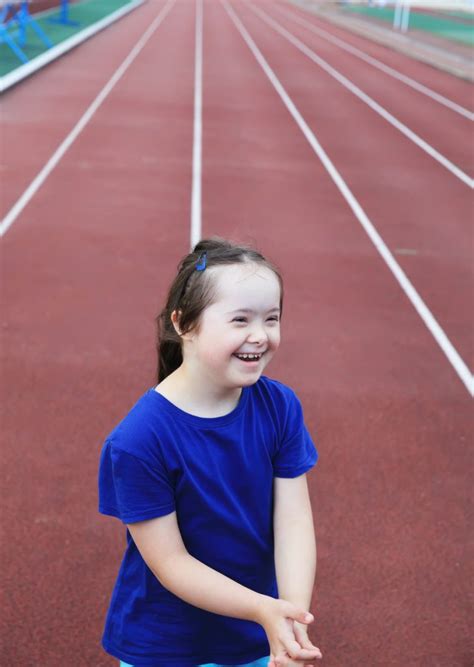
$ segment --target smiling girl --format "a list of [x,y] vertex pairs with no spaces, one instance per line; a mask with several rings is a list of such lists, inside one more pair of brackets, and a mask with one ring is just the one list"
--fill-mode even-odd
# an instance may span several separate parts
[[279,348],[284,286],[278,269],[255,249],[218,238],[202,240],[181,262],[158,321],[158,384],[147,391],[105,439],[99,465],[99,512],[119,518],[127,526],[127,547],[112,595],[102,641],[103,649],[120,660],[121,667],[217,667],[233,665],[252,667],[311,665],[322,654],[310,641],[306,628],[315,618],[308,614],[316,570],[316,544],[306,474],[319,458],[304,422],[301,403],[292,389],[262,373]]

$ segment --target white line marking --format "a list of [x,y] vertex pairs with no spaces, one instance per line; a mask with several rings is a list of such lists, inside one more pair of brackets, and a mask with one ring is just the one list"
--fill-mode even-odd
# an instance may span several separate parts
[[[0,78],[0,93],[1,93],[46,65],[108,26],[136,8],[144,2],[144,0],[134,0],[133,2],[119,9],[60,43]],[[57,7],[52,9],[57,11]]]
[[202,160],[202,48],[203,26],[203,9],[202,0],[197,0],[196,5],[195,44],[195,68],[194,91],[194,114],[193,137],[193,156],[192,179],[191,216],[191,251],[201,238],[201,182]]
[[298,49],[319,66],[386,120],[419,147],[471,188],[474,188],[474,180],[435,149],[365,93],[348,79],[330,65],[289,32],[268,16],[263,11],[248,4],[251,10]]
[[347,43],[323,29],[300,17],[274,4],[276,10],[307,29],[361,59],[392,77],[404,83],[412,88],[436,101],[442,105],[474,122],[474,113],[413,79],[401,73],[359,49]]
[[0,225],[0,236],[3,236],[39,189],[51,172],[61,159],[119,80],[140,52],[166,16],[175,0],[169,0],[153,21],[122,63],[99,93],[72,130],[56,150],[42,169],[6,215]]
[[283,102],[344,198],[398,282],[404,292],[437,342],[471,395],[474,396],[474,380],[467,366],[409,280],[395,259],[370,220],[335,167],[272,70],[245,28],[242,23],[226,0],[220,0],[259,64],[276,90]]

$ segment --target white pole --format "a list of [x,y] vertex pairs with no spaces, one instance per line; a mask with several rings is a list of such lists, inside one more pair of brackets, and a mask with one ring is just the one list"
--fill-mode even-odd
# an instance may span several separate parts
[[394,15],[393,26],[394,29],[399,29],[400,25],[401,13],[401,4],[402,0],[396,0],[395,5]]
[[404,10],[402,15],[401,24],[401,31],[403,32],[407,32],[409,22],[410,8],[410,4],[409,0],[406,0],[406,4],[404,6]]

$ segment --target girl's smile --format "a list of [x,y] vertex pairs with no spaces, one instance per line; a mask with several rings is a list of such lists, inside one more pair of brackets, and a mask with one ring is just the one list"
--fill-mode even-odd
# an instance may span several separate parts
[[233,356],[239,361],[241,361],[247,367],[251,369],[258,368],[261,360],[262,360],[264,353],[255,354],[253,353],[249,353],[245,354],[241,353],[235,353]]

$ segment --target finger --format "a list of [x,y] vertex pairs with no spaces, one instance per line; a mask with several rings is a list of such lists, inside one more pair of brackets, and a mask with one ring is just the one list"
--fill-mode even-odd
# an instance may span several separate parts
[[302,667],[303,665],[306,667],[315,667],[315,665],[310,662],[295,660],[291,659],[286,653],[277,656],[276,661],[277,667]]
[[306,637],[302,638],[298,637],[297,638],[302,648],[310,650],[315,651],[321,656],[321,652],[319,648],[313,644],[309,638],[310,637]]
[[277,666],[278,667],[290,667],[293,663],[291,658],[286,651],[284,651],[276,655],[275,659]]
[[309,641],[309,646],[305,646],[305,648],[307,648],[315,653],[315,657],[319,659],[323,658],[322,657],[322,654],[320,649],[316,646],[310,643]]
[[314,616],[309,612],[297,607],[290,603],[288,603],[286,608],[286,612],[285,614],[287,617],[306,625],[311,624],[314,620]]
[[289,656],[294,660],[312,660],[315,658],[320,656],[321,654],[317,647],[313,648],[302,648],[298,642],[294,641],[289,641],[285,643],[285,649]]
[[319,648],[313,644],[308,636],[306,627],[302,627],[296,623],[294,625],[294,631],[296,640],[297,640],[302,648],[310,650],[318,651],[318,656],[316,657],[322,656]]
[[313,660],[316,658],[321,658],[322,656],[321,652],[317,649],[300,649],[299,653],[295,657],[296,660]]
[[[297,640],[298,639],[295,635],[295,629],[294,624],[287,619],[289,623],[288,631],[285,635],[280,637],[280,645],[279,650],[275,652],[275,658],[279,658],[283,651],[292,659],[301,660],[306,659],[310,661],[317,657],[319,652],[317,648],[313,649],[303,648]],[[306,632],[306,628],[302,628],[305,634],[305,638],[307,638]]]
[[298,637],[297,635],[297,638],[302,648],[313,650],[319,650],[317,646],[314,645],[311,641],[308,636]]
[[294,620],[305,624],[306,625],[310,624],[310,623],[314,622],[314,616],[310,613],[302,611],[300,611],[295,615]]

